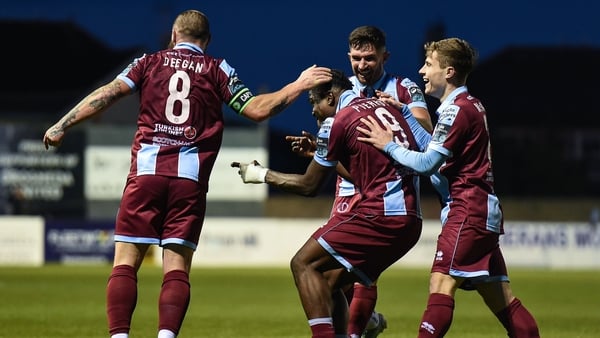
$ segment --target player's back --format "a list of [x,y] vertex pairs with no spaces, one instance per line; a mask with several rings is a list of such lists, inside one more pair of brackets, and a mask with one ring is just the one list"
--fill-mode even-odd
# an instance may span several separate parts
[[417,150],[416,142],[408,125],[401,112],[380,100],[356,98],[349,105],[338,112],[332,124],[329,148],[333,157],[340,161],[349,172],[353,181],[360,189],[363,196],[357,206],[357,211],[371,214],[390,215],[407,215],[420,216],[418,191],[419,177],[411,170],[393,161],[382,152],[370,145],[356,140],[362,134],[356,130],[357,126],[362,125],[360,118],[372,116],[381,124],[389,123],[394,131],[395,140],[412,150]]
[[134,83],[140,94],[140,112],[138,118],[138,127],[132,149],[134,157],[130,175],[139,175],[148,174],[190,178],[207,185],[209,176],[221,144],[223,129],[222,103],[229,100],[227,87],[230,74],[235,72],[223,61],[204,54],[198,47],[190,44],[181,44],[172,49],[157,52],[138,59],[119,76],[124,76]]

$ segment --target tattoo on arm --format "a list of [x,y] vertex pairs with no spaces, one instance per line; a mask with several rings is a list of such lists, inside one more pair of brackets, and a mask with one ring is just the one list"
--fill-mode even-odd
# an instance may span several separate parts
[[94,115],[103,111],[120,98],[126,94],[121,91],[119,82],[114,81],[106,85],[95,90],[64,116],[60,124],[59,123],[61,131],[65,130],[69,127],[74,125]]
[[274,109],[271,109],[270,116],[277,115],[288,107],[289,103],[287,99],[287,98],[281,102],[277,105],[272,108]]
[[90,97],[89,105],[91,106],[94,111],[100,111],[111,105],[113,103],[118,99],[123,96],[120,90],[120,86],[118,82],[113,81],[113,82],[96,90]]

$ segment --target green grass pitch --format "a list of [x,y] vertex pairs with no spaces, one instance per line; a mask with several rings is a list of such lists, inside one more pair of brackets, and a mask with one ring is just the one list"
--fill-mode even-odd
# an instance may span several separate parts
[[[254,337],[259,338],[274,337],[307,338],[310,334],[289,270],[285,268],[194,268],[191,275],[192,287],[191,303],[179,337],[204,337],[221,338]],[[70,266],[50,265],[40,268],[0,267],[0,337],[50,338],[55,337],[108,337],[104,306],[106,281],[110,270],[110,266]],[[543,338],[585,338],[600,337],[600,271],[574,271],[535,269],[512,269],[511,274],[514,292],[536,317]],[[384,313],[388,321],[388,328],[380,337],[415,337],[417,328],[427,297],[428,273],[426,269],[395,267],[385,272],[380,279],[378,310]],[[506,337],[503,329],[475,292],[458,291],[453,324],[446,338]],[[131,337],[155,337],[157,324],[157,299],[161,278],[160,268],[148,265],[142,267],[139,276],[139,294],[137,308],[133,319]]]

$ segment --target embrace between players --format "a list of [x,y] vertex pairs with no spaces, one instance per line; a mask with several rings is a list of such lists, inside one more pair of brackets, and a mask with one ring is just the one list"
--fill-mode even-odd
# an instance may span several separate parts
[[[511,337],[539,337],[539,331],[534,318],[512,293],[504,260],[499,245],[499,237],[503,232],[503,216],[499,201],[494,191],[489,131],[484,106],[467,92],[466,80],[475,63],[476,51],[464,40],[452,38],[426,43],[425,48],[426,60],[419,71],[425,83],[425,93],[439,99],[438,120],[432,135],[431,121],[421,89],[411,81],[388,74],[382,67],[389,55],[385,48],[385,36],[376,27],[364,26],[356,29],[349,36],[349,56],[354,75],[349,79],[340,71],[332,70],[332,80],[309,90],[309,98],[319,129],[316,138],[306,131],[300,136],[288,136],[293,151],[313,157],[304,174],[288,174],[265,168],[255,161],[247,163],[234,162],[244,183],[266,183],[285,191],[308,196],[315,195],[329,174],[336,170],[338,175],[335,200],[327,223],[317,229],[291,260],[291,269],[313,337],[376,337],[387,325],[382,315],[374,311],[377,295],[376,282],[383,271],[406,254],[419,240],[422,224],[419,200],[420,174],[429,178],[440,198],[442,228],[432,260],[429,298],[418,329],[418,337],[443,337],[451,326],[455,293],[458,288],[477,291]],[[369,326],[370,317],[376,322]]]

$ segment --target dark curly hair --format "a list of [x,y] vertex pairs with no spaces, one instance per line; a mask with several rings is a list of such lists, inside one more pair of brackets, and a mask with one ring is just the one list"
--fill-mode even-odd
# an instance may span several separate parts
[[313,100],[318,101],[322,99],[326,96],[328,92],[337,89],[346,90],[350,90],[354,87],[352,83],[344,73],[343,71],[335,69],[331,69],[332,77],[331,81],[322,84],[310,90],[310,96]]

